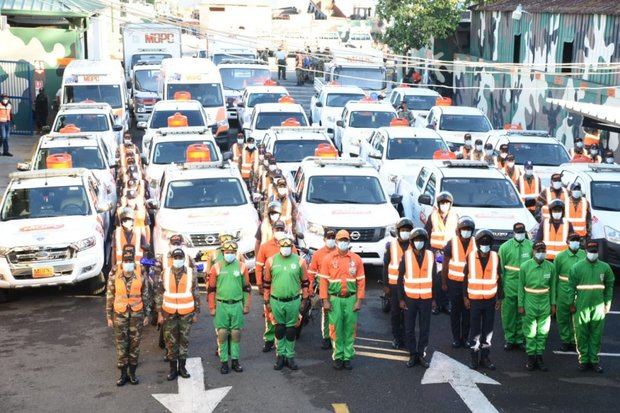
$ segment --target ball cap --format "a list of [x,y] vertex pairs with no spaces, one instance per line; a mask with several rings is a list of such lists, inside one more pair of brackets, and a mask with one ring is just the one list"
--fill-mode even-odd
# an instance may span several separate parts
[[531,161],[527,161],[524,165],[524,169],[531,169],[529,170],[533,169],[533,162]]
[[179,248],[177,248],[173,250],[171,254],[171,257],[176,258],[184,258],[185,256],[183,249]]
[[598,243],[594,241],[591,241],[587,243],[586,247],[586,251],[589,252],[598,252],[599,247]]
[[521,233],[526,232],[525,224],[518,222],[514,224],[513,229],[514,232]]
[[568,235],[567,239],[570,241],[578,241],[582,238],[581,237],[578,233],[572,233]]
[[332,229],[328,229],[325,233],[325,238],[329,238],[331,239],[335,238],[336,234],[336,231]]
[[123,247],[122,254],[122,261],[126,262],[129,261],[129,262],[134,261],[135,257],[135,247],[132,245],[127,245]]
[[536,251],[545,251],[546,249],[546,244],[543,242],[538,242],[534,244],[533,249]]
[[281,220],[277,220],[273,225],[273,230],[285,230],[286,226],[284,222]]
[[336,237],[337,240],[350,240],[350,235],[348,231],[343,229],[342,229],[337,232]]

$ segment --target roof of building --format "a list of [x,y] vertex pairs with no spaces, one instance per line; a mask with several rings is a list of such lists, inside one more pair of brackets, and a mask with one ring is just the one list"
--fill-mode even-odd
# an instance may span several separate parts
[[73,17],[88,17],[107,7],[105,3],[97,0],[0,0],[0,13],[4,15],[52,16]]
[[620,2],[616,1],[602,0],[493,0],[473,7],[473,10],[490,11],[511,12],[515,10],[520,3],[525,12],[534,13],[551,13],[574,14],[591,14],[620,15]]

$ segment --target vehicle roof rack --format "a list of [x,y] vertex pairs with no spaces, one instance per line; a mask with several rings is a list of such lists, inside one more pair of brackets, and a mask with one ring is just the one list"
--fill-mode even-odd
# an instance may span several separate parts
[[553,138],[555,137],[551,136],[549,132],[544,130],[505,130],[503,134],[509,136],[523,136],[542,137],[546,137]]
[[231,167],[230,162],[222,160],[221,161],[217,161],[203,162],[187,162],[176,164],[171,164],[176,167],[180,170],[189,170],[212,169],[228,169]]
[[160,128],[156,130],[156,134],[163,136],[172,135],[179,135],[200,134],[204,134],[208,132],[210,133],[210,129],[208,127],[198,126],[198,127],[195,126],[191,127],[168,127]]
[[293,127],[283,126],[275,126],[270,128],[270,130],[277,134],[280,133],[294,132],[311,133],[327,133],[327,128],[323,127],[307,126],[297,126]]
[[593,172],[620,172],[620,165],[610,164],[588,164],[589,169]]
[[65,177],[81,177],[87,175],[89,172],[89,170],[84,168],[68,168],[66,169],[45,169],[33,171],[15,172],[8,175],[11,180],[38,179],[42,178]]
[[64,109],[95,109],[110,110],[111,106],[107,103],[101,102],[79,102],[75,103],[65,103],[60,106],[60,112]]
[[317,166],[321,167],[330,166],[351,166],[361,168],[359,167],[370,166],[364,160],[359,158],[347,159],[340,158],[334,159],[318,157],[311,156],[313,157],[307,157],[303,159],[303,162],[314,162]]
[[483,161],[465,160],[447,160],[442,163],[446,166],[452,168],[476,168],[487,169],[489,168],[489,164]]
[[253,64],[265,66],[269,64],[263,60],[259,59],[254,59],[242,58],[242,57],[235,59],[237,58],[231,57],[233,58],[223,59],[220,63],[220,65],[225,64]]

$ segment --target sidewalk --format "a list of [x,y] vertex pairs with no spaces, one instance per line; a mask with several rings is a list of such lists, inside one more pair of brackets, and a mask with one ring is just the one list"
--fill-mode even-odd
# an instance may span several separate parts
[[8,175],[13,172],[16,172],[17,163],[27,160],[30,160],[34,146],[38,141],[39,135],[28,136],[22,135],[12,135],[9,139],[9,149],[13,156],[11,157],[0,156],[0,197],[2,197],[9,181]]

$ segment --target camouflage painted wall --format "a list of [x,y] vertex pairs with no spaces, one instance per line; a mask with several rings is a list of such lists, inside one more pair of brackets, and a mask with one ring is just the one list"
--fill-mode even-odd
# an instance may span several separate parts
[[[548,130],[568,146],[572,146],[573,137],[581,134],[581,116],[567,116],[567,112],[545,102],[547,97],[596,103],[609,103],[620,105],[620,73],[600,73],[595,70],[601,63],[620,62],[620,16],[582,15],[526,14],[519,20],[513,20],[509,12],[472,12],[470,55],[457,55],[454,69],[455,103],[459,105],[477,106],[488,114],[493,124],[499,126],[508,123],[519,123],[528,129],[541,129]],[[571,69],[575,74],[559,74],[560,70],[555,64],[561,63],[565,42],[573,42],[572,63],[586,63],[579,69]],[[519,71],[504,69],[476,67],[475,62],[497,62],[512,63],[516,57],[518,62],[532,65]],[[519,56],[514,56],[516,44],[520,51]],[[460,87],[469,87],[472,89],[457,89]]]

